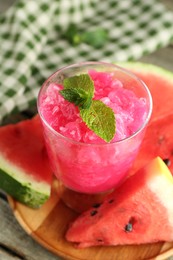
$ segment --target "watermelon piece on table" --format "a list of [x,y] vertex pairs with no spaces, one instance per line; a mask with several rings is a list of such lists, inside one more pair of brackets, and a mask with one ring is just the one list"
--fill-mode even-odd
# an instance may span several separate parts
[[41,123],[39,117],[35,116],[32,120],[25,120],[16,124],[12,124],[5,126],[0,127],[0,188],[19,201],[27,205],[28,206],[36,208],[41,206],[50,196],[52,177],[52,173],[50,168],[45,146],[44,141]]
[[78,217],[71,225],[66,234],[66,238],[68,241],[77,243],[79,248],[83,248],[91,246],[106,245],[121,245],[136,244],[151,243],[159,241],[173,241],[173,205],[172,201],[173,195],[173,178],[169,170],[163,161],[158,157],[157,157],[144,167],[140,169],[137,173],[130,177],[118,188],[111,194],[107,196],[103,203],[95,205],[90,209]]

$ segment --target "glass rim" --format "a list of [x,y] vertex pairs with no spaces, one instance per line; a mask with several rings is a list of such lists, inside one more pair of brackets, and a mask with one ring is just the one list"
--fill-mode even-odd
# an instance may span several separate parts
[[[88,61],[86,62],[80,62],[65,66],[57,70],[48,77],[43,83],[39,91],[37,99],[37,107],[38,113],[41,119],[44,123],[49,129],[52,132],[59,137],[63,138],[65,140],[74,144],[82,145],[87,146],[102,146],[109,145],[107,146],[123,143],[132,139],[142,131],[147,125],[150,119],[152,113],[153,103],[151,94],[146,84],[137,76],[133,73],[127,69],[115,64],[111,63],[104,62],[98,61]],[[77,141],[65,136],[62,134],[56,131],[47,121],[44,117],[40,110],[40,105],[39,103],[43,89],[48,86],[47,85],[47,84],[54,75],[68,69],[75,67],[87,66],[88,65],[101,65],[110,67],[114,67],[119,70],[126,73],[127,74],[131,77],[135,79],[141,85],[142,85],[148,96],[149,104],[149,108],[147,116],[144,122],[133,134],[129,136],[114,142],[96,143],[86,143],[79,141]]]

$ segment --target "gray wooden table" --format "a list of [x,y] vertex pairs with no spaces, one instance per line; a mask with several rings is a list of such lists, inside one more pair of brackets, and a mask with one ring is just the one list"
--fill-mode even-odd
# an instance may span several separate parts
[[[41,246],[25,233],[25,232],[20,226],[14,217],[11,209],[7,201],[6,196],[1,190],[0,193],[0,260],[9,260],[13,259],[20,260],[18,259],[27,260],[55,260],[62,259],[49,252]],[[161,49],[147,56],[141,58],[139,61],[147,63],[151,63],[160,66],[173,72],[173,44]],[[4,12],[15,0],[0,0],[0,12]],[[173,10],[173,0],[161,0],[169,9]],[[172,257],[168,259],[173,259]]]

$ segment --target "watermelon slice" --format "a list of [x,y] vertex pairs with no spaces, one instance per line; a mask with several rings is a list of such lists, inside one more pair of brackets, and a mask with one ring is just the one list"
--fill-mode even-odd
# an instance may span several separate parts
[[155,121],[171,114],[173,114],[173,104],[172,100],[173,94],[173,73],[164,69],[154,65],[135,62],[129,62],[125,63],[120,63],[119,65],[129,70],[135,74],[141,79],[144,81],[144,82],[148,87],[151,93],[153,100],[153,111],[152,116],[150,122]]
[[172,102],[173,94],[173,73],[170,72],[162,68],[149,64],[137,63],[133,62],[118,64],[131,71],[143,80],[148,87],[152,95],[153,101],[153,111],[150,122],[149,127],[148,127],[139,153],[135,162],[134,166],[132,170],[133,173],[146,164],[150,160],[157,156],[159,156],[164,160],[168,162],[168,166],[173,175],[173,158],[173,126],[172,122],[173,116],[173,100]]
[[149,126],[146,131],[144,140],[143,141],[138,155],[133,167],[132,172],[134,172],[145,165],[147,162],[151,160],[157,156],[160,156],[167,164],[169,168],[173,175],[173,163],[173,123],[172,125],[173,119],[173,114],[170,114],[161,119],[151,122]]
[[105,199],[101,205],[97,204],[77,218],[72,224],[66,234],[66,240],[73,242],[78,243],[78,247],[82,248],[91,246],[104,245],[123,245],[134,244],[151,243],[159,241],[169,241],[173,240],[173,206],[172,202],[173,194],[173,178],[169,170],[163,161],[158,157],[157,157],[144,167],[140,169],[137,173],[127,179],[124,183]]
[[6,192],[11,195],[19,201],[31,207],[36,208],[40,206],[49,198],[50,194],[50,190],[52,178],[52,173],[49,165],[48,158],[46,152],[40,119],[37,116],[32,119],[23,121],[16,124],[7,125],[0,128],[0,188]]

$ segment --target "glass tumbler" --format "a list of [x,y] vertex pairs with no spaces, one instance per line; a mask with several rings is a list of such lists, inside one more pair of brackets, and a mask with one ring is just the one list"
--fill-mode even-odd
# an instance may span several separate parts
[[[127,177],[138,152],[148,123],[152,112],[152,100],[151,95],[146,85],[137,77],[125,69],[112,64],[101,62],[83,62],[65,67],[58,70],[45,81],[38,95],[38,111],[42,122],[47,150],[51,166],[58,182],[58,189],[61,190],[60,195],[67,205],[77,211],[81,211],[94,204],[100,202],[106,194],[111,192]],[[62,85],[63,79],[74,76],[88,73],[93,70],[99,72],[111,73],[111,75],[122,83],[124,88],[134,92],[137,97],[145,99],[145,121],[140,125],[136,131],[126,138],[115,142],[106,143],[85,143],[76,141],[64,136],[52,127],[46,118],[42,110],[42,100],[50,85],[51,84],[58,84]]]

